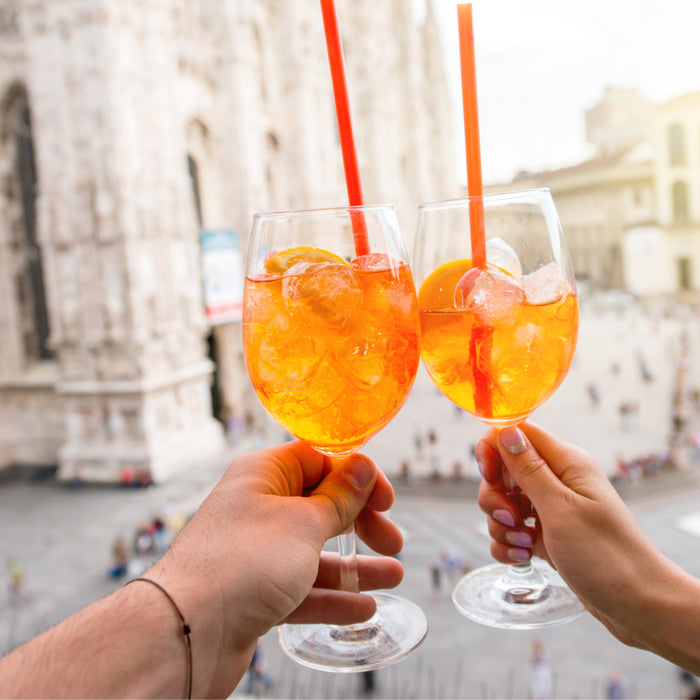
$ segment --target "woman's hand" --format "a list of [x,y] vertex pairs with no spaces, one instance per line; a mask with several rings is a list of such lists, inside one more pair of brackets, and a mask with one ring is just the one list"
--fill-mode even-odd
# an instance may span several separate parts
[[[488,516],[492,555],[499,561],[510,563],[527,561],[533,554],[549,561],[590,611],[619,639],[626,644],[651,650],[695,672],[700,668],[700,583],[666,558],[651,542],[591,455],[532,424],[527,423],[500,431],[490,430],[475,449],[484,479],[480,485],[479,505]],[[527,527],[524,521],[532,512],[531,505],[534,509],[535,527]],[[527,498],[519,498],[513,482],[526,494]]]

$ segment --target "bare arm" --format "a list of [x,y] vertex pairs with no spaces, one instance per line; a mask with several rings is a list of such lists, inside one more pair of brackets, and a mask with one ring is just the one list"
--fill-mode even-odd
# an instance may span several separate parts
[[[186,648],[179,621],[163,594],[146,584],[134,583],[91,605],[0,660],[0,690],[3,697],[65,698],[73,697],[184,697],[187,683]],[[207,659],[203,649],[197,649],[198,664]]]
[[[403,542],[397,527],[381,513],[393,503],[393,492],[387,480],[368,459],[357,455],[332,472],[328,461],[298,441],[237,458],[165,555],[145,576],[166,588],[191,629],[192,697],[227,697],[247,670],[258,637],[282,621],[345,624],[369,619],[377,607],[372,597],[339,591],[338,559],[321,551],[326,540],[356,522],[358,534],[378,553],[392,555],[399,551]],[[137,581],[98,601],[0,660],[0,697],[185,697],[187,689],[187,647],[180,619],[165,594],[150,583]],[[404,569],[393,557],[359,557],[360,590],[393,587],[400,582]]]

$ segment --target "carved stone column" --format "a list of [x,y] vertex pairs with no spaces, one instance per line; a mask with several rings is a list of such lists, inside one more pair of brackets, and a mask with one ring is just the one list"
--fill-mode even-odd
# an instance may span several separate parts
[[185,136],[177,88],[178,54],[170,3],[71,1],[42,4],[26,31],[39,155],[39,230],[52,303],[52,341],[59,363],[58,397],[62,400],[66,430],[65,441],[59,451],[59,477],[112,482],[128,472],[140,478],[158,480],[223,448],[221,425],[212,417],[209,387],[213,367],[205,354],[197,223],[187,170]]

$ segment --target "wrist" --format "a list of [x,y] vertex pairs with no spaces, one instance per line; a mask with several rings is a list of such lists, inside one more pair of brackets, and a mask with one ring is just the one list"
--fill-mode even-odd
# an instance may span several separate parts
[[171,595],[162,585],[150,578],[146,577],[137,577],[126,583],[128,584],[141,583],[153,586],[168,600],[181,625],[181,632],[186,650],[186,688],[185,697],[189,700],[192,698],[192,658],[191,641],[190,637],[191,629],[189,624],[185,619],[179,607]]
[[697,640],[697,632],[700,628],[700,613],[697,603],[700,599],[700,582],[659,552],[656,557],[650,559],[637,579],[636,589],[629,595],[634,604],[629,606],[627,627],[640,646],[696,674],[700,674],[700,646]]
[[[160,584],[172,598],[189,628],[189,650],[191,654],[191,667],[192,697],[209,697],[223,651],[223,630],[220,599],[217,586],[208,584],[212,577],[203,576],[200,571],[197,576],[188,576],[186,567],[169,562],[170,558],[167,553],[157,564],[143,575]],[[170,614],[177,621],[176,611],[171,610]],[[151,586],[147,582],[133,585]],[[154,594],[164,594],[154,589]]]
[[192,698],[192,660],[189,625],[182,614],[178,605],[164,586],[148,576],[131,579],[115,596],[124,600],[119,607],[127,611],[122,614],[126,629],[131,624],[135,630],[131,633],[140,637],[143,646],[144,629],[152,630],[153,634],[148,641],[149,653],[141,655],[140,662],[145,665],[144,672],[132,674],[134,678],[148,675],[153,685],[151,691],[143,681],[139,684],[149,696],[156,688],[167,689],[170,696]]

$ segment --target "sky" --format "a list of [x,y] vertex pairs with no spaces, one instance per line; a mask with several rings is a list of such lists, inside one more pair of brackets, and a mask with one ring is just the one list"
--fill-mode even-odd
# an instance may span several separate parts
[[[585,111],[601,100],[606,87],[635,88],[645,97],[659,104],[680,95],[700,89],[700,0],[588,0],[580,3],[569,0],[473,0],[473,14],[483,180],[486,184],[509,181],[518,170],[542,170],[566,166],[590,157],[591,151],[585,140]],[[443,39],[446,72],[448,76],[458,158],[455,166],[460,179],[466,182],[463,132],[456,0],[433,0]],[[412,0],[418,16],[427,0]]]

